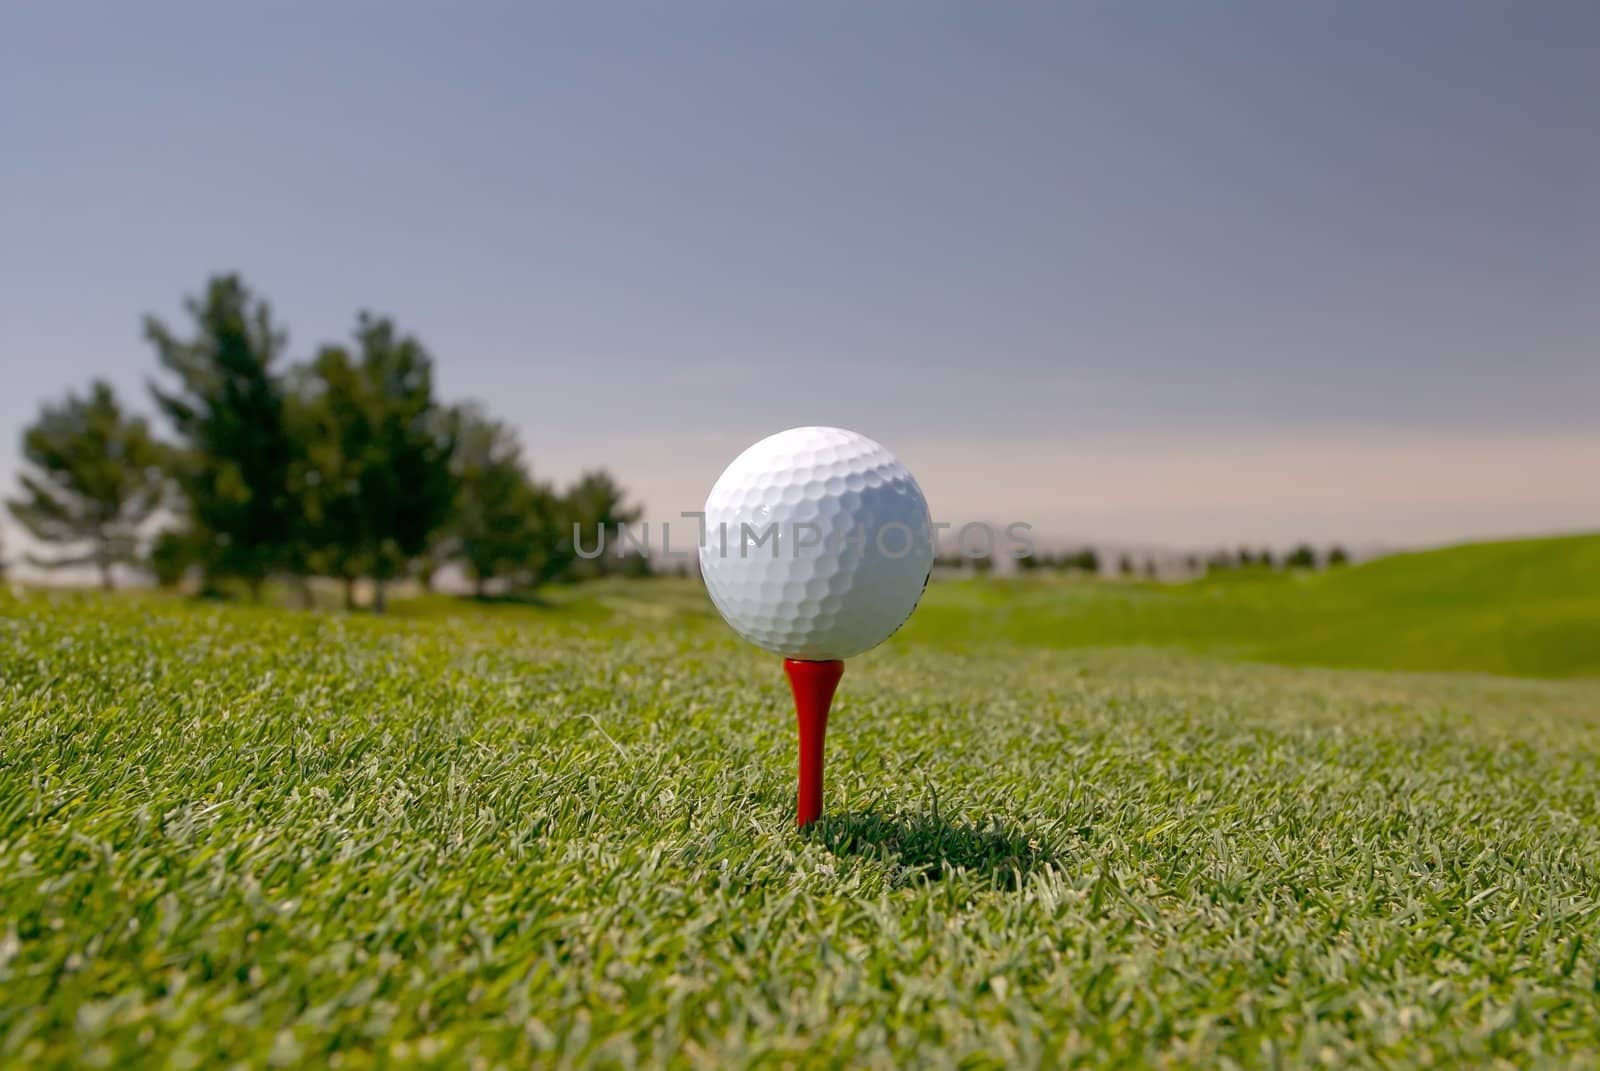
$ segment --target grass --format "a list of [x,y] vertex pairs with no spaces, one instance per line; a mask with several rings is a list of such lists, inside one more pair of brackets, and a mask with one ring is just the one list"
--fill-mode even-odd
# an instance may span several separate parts
[[[1050,600],[1028,589],[995,600],[961,583],[930,590],[929,619],[849,667],[831,725],[828,820],[804,836],[793,831],[793,718],[775,661],[730,639],[688,584],[602,585],[535,608],[417,601],[387,619],[138,598],[35,593],[0,603],[0,1060],[12,1066],[862,1067],[1595,1065],[1600,1047],[1600,682],[1257,665],[1176,650],[1062,647],[1007,619],[1043,614]],[[942,629],[953,605],[990,615]],[[1353,569],[1338,584],[1399,587]],[[1105,599],[1165,597],[1108,586]]]
[[1315,573],[1234,571],[1187,584],[1129,583],[1037,579],[945,585],[914,617],[908,632],[917,639],[949,645],[974,645],[999,640],[1022,645],[1066,648],[1134,644],[1167,645],[1223,656],[1293,664],[1437,671],[1473,671],[1544,677],[1600,676],[1600,534],[1470,545],[1383,558],[1358,567]]

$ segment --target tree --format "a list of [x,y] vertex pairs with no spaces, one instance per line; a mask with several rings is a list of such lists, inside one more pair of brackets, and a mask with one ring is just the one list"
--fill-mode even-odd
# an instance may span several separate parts
[[446,554],[461,562],[479,597],[484,596],[488,582],[499,578],[535,587],[559,574],[572,560],[557,498],[548,487],[534,482],[524,468],[520,444],[511,428],[465,406],[456,412],[456,450],[451,464],[457,490],[446,542]]
[[346,609],[355,608],[355,583],[368,569],[366,520],[363,515],[360,481],[363,445],[370,437],[364,385],[347,351],[332,347],[323,349],[310,364],[297,369],[289,399],[287,423],[300,449],[289,480],[298,504],[293,556],[296,568],[337,578],[343,583]]
[[286,425],[284,387],[274,367],[286,344],[286,335],[274,325],[269,305],[255,297],[237,275],[213,276],[201,296],[189,298],[184,305],[193,322],[193,336],[183,340],[153,315],[145,318],[145,334],[155,348],[162,367],[178,379],[174,389],[151,384],[152,396],[178,436],[179,448],[172,456],[171,470],[184,499],[185,519],[208,581],[214,575],[238,576],[258,595],[264,579],[291,559],[296,525],[296,509],[289,482],[296,447]]
[[[586,542],[597,538],[596,532],[604,532],[606,540],[616,540],[618,527],[635,524],[642,515],[642,509],[626,502],[626,492],[610,473],[602,469],[585,471],[562,498],[567,521],[566,535],[575,540],[578,532]],[[600,576],[614,571],[616,560],[614,549],[586,562]]]
[[[621,559],[621,567],[622,575],[633,579],[647,578],[656,574],[650,556],[646,553],[635,551],[630,553]],[[990,564],[992,568],[992,560],[985,559]]]
[[1291,569],[1316,569],[1317,559],[1314,549],[1307,544],[1302,543],[1298,545],[1285,557],[1284,562],[1285,567]]
[[1329,549],[1326,561],[1329,568],[1344,566],[1349,564],[1349,553],[1340,545],[1334,545]]
[[1136,569],[1133,558],[1129,555],[1125,554],[1119,558],[1118,570],[1119,574],[1126,577],[1130,577],[1135,575]]
[[109,383],[96,379],[86,397],[70,393],[60,405],[46,404],[22,438],[25,469],[19,477],[23,495],[6,503],[13,515],[36,540],[63,548],[63,553],[51,558],[30,557],[32,563],[48,568],[94,565],[104,589],[114,588],[114,565],[137,561],[142,528],[162,501],[164,484],[161,468],[164,453],[142,418],[126,416]]
[[362,312],[355,332],[357,354],[338,346],[323,347],[310,368],[292,423],[305,436],[306,476],[298,482],[313,557],[346,581],[347,603],[356,577],[370,574],[375,582],[374,610],[384,610],[386,586],[420,557],[449,518],[455,491],[451,467],[454,442],[450,414],[434,403],[432,387],[432,361],[418,339],[398,333],[391,320]]
[[165,588],[174,588],[181,584],[192,568],[204,565],[206,549],[197,538],[197,533],[192,527],[174,527],[159,532],[151,543],[144,564],[158,585]]

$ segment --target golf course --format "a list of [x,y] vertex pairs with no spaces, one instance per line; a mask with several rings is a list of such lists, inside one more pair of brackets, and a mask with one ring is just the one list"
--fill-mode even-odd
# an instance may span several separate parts
[[1313,573],[1241,570],[1183,583],[1053,577],[936,580],[901,633],[848,665],[832,714],[825,818],[802,833],[794,829],[794,712],[776,659],[740,642],[717,617],[697,580],[616,578],[548,588],[541,602],[397,598],[386,616],[170,595],[19,589],[0,599],[0,1065],[19,1067],[951,1067],[1595,1066],[1600,1044],[1600,535],[1448,547]]

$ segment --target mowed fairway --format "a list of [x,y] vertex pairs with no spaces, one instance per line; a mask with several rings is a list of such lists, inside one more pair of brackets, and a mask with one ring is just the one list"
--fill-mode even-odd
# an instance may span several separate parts
[[[1595,1065],[1600,1051],[1600,680],[1290,668],[1161,649],[1052,647],[1013,608],[1049,606],[1052,587],[933,586],[926,619],[847,670],[829,735],[829,819],[807,836],[793,831],[793,717],[776,660],[737,644],[683,581],[588,589],[547,608],[416,602],[385,619],[131,597],[0,595],[0,1057],[6,1066],[858,1066]],[[1107,585],[1071,599],[1128,599],[1136,589]]]

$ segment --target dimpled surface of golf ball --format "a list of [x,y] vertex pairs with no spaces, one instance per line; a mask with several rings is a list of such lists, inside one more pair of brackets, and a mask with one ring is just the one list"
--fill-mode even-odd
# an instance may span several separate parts
[[928,503],[910,472],[884,446],[858,433],[831,427],[801,427],[778,433],[753,445],[733,461],[714,484],[705,505],[705,538],[700,550],[702,575],[712,600],[729,625],[746,640],[784,657],[812,660],[844,659],[882,643],[916,608],[934,560]]

